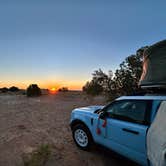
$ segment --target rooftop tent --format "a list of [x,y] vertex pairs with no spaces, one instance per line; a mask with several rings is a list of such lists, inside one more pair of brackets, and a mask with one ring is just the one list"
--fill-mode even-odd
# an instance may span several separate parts
[[147,49],[145,51],[143,57],[143,71],[139,84],[142,88],[155,88],[153,87],[162,88],[166,88],[166,40],[161,41],[151,46]]

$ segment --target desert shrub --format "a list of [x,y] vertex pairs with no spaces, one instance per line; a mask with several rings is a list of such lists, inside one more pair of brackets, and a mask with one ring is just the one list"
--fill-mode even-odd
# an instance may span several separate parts
[[85,86],[83,87],[83,91],[87,94],[93,96],[95,96],[101,94],[103,91],[103,87],[97,82],[93,80],[91,82],[87,82]]
[[14,92],[18,92],[19,90],[19,88],[14,86],[13,86],[9,88],[9,91]]
[[60,92],[68,92],[69,91],[68,87],[63,87],[58,90]]
[[4,93],[8,92],[9,89],[5,87],[1,88],[0,90],[3,94]]
[[33,84],[29,85],[29,87],[27,89],[27,93],[26,91],[27,97],[36,97],[41,95],[41,90],[38,86],[37,84]]
[[40,146],[37,150],[33,152],[28,156],[24,156],[23,160],[24,164],[24,166],[44,166],[49,159],[51,154],[51,149],[50,145],[46,144],[44,144]]

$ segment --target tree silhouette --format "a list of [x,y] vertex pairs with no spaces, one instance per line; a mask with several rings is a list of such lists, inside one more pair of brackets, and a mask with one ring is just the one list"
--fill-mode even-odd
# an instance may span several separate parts
[[38,86],[37,84],[33,84],[29,85],[29,87],[27,89],[27,93],[26,91],[27,97],[36,97],[41,95],[41,90]]
[[101,69],[94,71],[94,73],[92,73],[92,79],[91,81],[86,83],[87,84],[83,87],[83,91],[84,91],[88,94],[98,95],[104,92],[108,97],[112,99],[118,96],[125,95],[129,95],[138,92],[142,91],[141,90],[138,86],[138,83],[142,73],[142,68],[143,54],[146,48],[147,50],[148,46],[145,46],[136,51],[136,53],[137,54],[128,56],[119,66],[118,70],[117,68],[114,74],[113,73],[111,70],[107,73],[109,74],[104,73]]
[[18,92],[19,90],[19,88],[14,86],[13,86],[9,88],[9,91],[14,92]]
[[68,92],[69,91],[68,87],[63,87],[58,90],[60,92]]
[[101,94],[103,92],[103,88],[102,85],[101,85],[95,80],[90,81],[92,82],[87,82],[83,88],[83,91],[87,93],[88,95],[95,96]]
[[8,92],[8,88],[4,87],[0,89],[1,92],[4,93]]

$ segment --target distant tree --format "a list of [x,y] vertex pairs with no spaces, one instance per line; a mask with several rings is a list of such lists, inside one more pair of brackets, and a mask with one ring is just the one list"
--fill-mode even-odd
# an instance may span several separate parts
[[111,70],[107,73],[109,74],[104,73],[101,69],[94,71],[94,73],[92,73],[92,80],[89,82],[87,82],[83,89],[86,93],[98,95],[104,92],[106,95],[107,96],[112,99],[118,96],[125,95],[133,94],[134,93],[139,92],[141,91],[139,87],[138,88],[138,83],[142,73],[142,67],[143,55],[144,51],[148,48],[148,45],[137,50],[135,55],[131,55],[129,56],[120,64],[118,69],[116,70],[114,74],[113,73]]
[[63,87],[58,90],[60,92],[68,92],[69,91],[68,87]]
[[83,91],[89,95],[94,96],[101,94],[103,92],[103,88],[102,85],[101,85],[97,82],[95,81],[97,80],[92,80],[91,82],[87,82],[83,88]]
[[4,87],[0,89],[1,92],[4,93],[8,92],[8,88]]
[[27,89],[27,93],[26,91],[27,97],[36,97],[41,95],[41,90],[38,86],[37,84],[33,84],[29,85],[29,87]]
[[18,92],[19,90],[19,88],[14,86],[13,86],[9,88],[9,91],[14,92]]

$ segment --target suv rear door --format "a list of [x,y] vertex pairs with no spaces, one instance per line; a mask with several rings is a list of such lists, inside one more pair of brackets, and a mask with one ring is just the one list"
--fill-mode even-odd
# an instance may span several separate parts
[[148,121],[150,116],[151,106],[151,101],[143,100],[119,100],[121,101],[116,101],[105,109],[107,113],[107,124],[105,130],[107,142],[108,146],[118,152],[125,156],[130,158],[143,165],[147,165],[146,146],[146,135],[148,127]]

